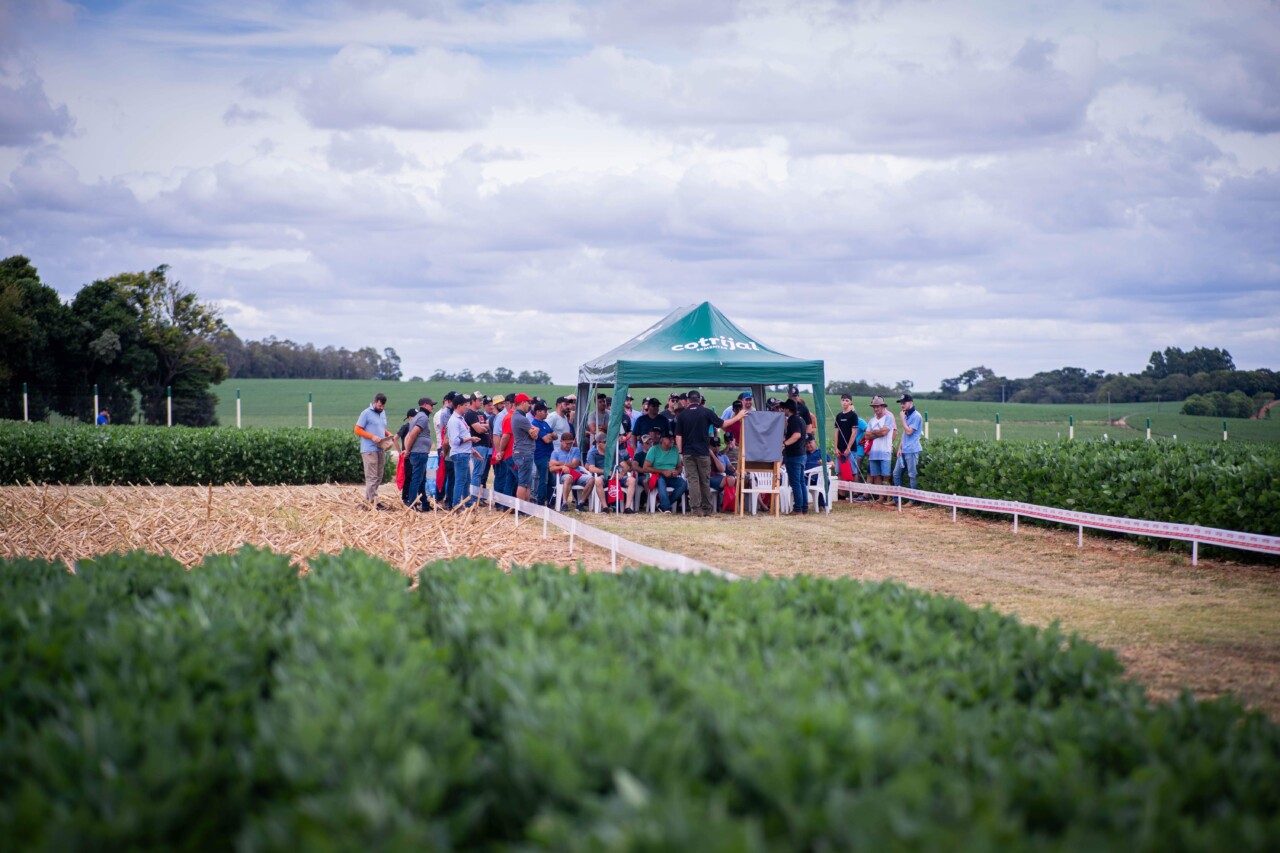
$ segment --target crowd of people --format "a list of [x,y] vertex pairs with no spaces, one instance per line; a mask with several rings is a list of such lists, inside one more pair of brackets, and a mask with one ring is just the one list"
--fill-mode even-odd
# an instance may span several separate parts
[[[421,397],[395,434],[388,429],[385,394],[379,393],[358,418],[354,431],[360,438],[368,505],[389,510],[377,500],[388,453],[403,454],[402,503],[415,510],[463,509],[477,502],[470,487],[489,483],[495,492],[564,510],[614,509],[627,514],[637,512],[647,497],[650,508],[669,513],[687,497],[690,511],[696,517],[710,516],[716,508],[732,511],[736,502],[738,444],[742,441],[742,421],[758,405],[751,391],[744,392],[719,414],[707,407],[699,391],[670,394],[665,407],[658,398],[643,399],[639,411],[627,394],[612,466],[607,459],[611,396],[598,393],[583,422],[590,445],[584,458],[576,440],[579,417],[576,395],[557,396],[554,403],[519,392],[510,397],[449,392],[439,405],[430,397]],[[792,514],[809,513],[809,476],[823,466],[840,479],[900,485],[905,471],[912,489],[916,488],[923,422],[909,393],[899,397],[900,415],[895,419],[882,396],[871,399],[872,420],[861,419],[846,393],[835,416],[834,457],[816,445],[817,421],[795,385],[784,397],[767,399],[761,409],[784,414],[782,461],[792,493]],[[854,499],[873,502],[889,498],[859,496]],[[895,451],[895,434],[901,429],[901,438]]]

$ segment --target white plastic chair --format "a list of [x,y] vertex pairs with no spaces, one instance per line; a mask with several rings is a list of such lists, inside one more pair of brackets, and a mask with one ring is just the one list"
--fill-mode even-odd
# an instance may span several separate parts
[[[806,483],[809,494],[809,505],[816,511],[819,507],[819,496],[823,494],[822,477],[822,466],[805,470]],[[837,481],[834,474],[831,474],[826,494],[826,501],[825,512],[830,513],[833,500],[838,499],[838,492]]]

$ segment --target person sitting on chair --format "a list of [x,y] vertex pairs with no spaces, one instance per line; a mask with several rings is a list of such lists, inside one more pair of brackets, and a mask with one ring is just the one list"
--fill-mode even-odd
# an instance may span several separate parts
[[[660,444],[650,448],[646,453],[642,471],[647,474],[657,475],[657,481],[654,485],[662,512],[670,513],[673,503],[678,504],[688,488],[686,481],[679,476],[682,464],[679,454],[674,446],[674,437],[669,431],[661,434]],[[667,488],[672,488],[672,494],[668,497]]]

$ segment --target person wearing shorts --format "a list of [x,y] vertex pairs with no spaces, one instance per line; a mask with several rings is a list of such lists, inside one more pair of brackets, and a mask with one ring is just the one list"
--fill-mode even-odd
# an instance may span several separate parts
[[[552,452],[549,467],[550,472],[556,476],[557,487],[561,490],[561,505],[564,509],[575,505],[573,501],[573,488],[576,482],[582,482],[584,486],[583,494],[589,494],[586,489],[590,487],[591,476],[583,471],[580,451],[575,444],[572,432],[561,433],[559,447]],[[585,504],[576,506],[580,511],[585,508]]]
[[[894,417],[887,412],[887,406],[882,396],[876,396],[870,401],[874,415],[868,426],[865,435],[872,438],[871,452],[868,456],[869,479],[872,484],[888,484],[892,471],[891,463],[893,450],[893,439],[896,427]],[[891,502],[889,497],[873,497],[872,502]]]
[[511,472],[515,480],[515,495],[518,499],[528,501],[531,497],[534,484],[535,455],[539,430],[532,422],[528,415],[533,400],[524,393],[518,393],[514,399],[514,408],[510,415],[510,425],[512,445]]

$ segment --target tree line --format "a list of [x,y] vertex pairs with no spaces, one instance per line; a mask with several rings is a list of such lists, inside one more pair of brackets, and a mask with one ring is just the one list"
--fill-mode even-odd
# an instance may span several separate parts
[[228,330],[216,340],[215,349],[226,360],[229,378],[351,379],[399,381],[402,377],[401,360],[394,348],[384,348],[380,354],[374,347],[364,347],[357,350],[330,346],[319,348],[310,343],[300,344],[270,336],[260,341],[243,341],[233,332]]
[[[1226,417],[1251,417],[1280,393],[1280,375],[1269,369],[1237,370],[1232,357],[1227,349],[1198,347],[1186,351],[1174,346],[1153,352],[1144,371],[1134,374],[1089,371],[1076,367],[1064,367],[1023,378],[1000,376],[983,364],[941,381],[940,392],[915,393],[915,397],[982,402],[1048,403],[1079,403],[1184,402],[1182,413]],[[856,396],[889,395],[911,390],[911,382],[904,380],[892,386],[862,381],[834,381],[827,384],[828,394],[850,393]]]

